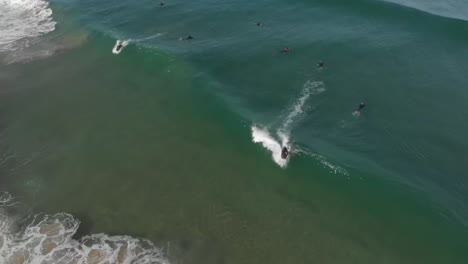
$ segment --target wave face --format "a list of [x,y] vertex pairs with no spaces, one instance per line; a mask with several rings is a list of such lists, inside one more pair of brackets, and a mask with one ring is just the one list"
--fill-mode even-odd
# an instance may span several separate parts
[[46,214],[36,214],[23,219],[10,213],[17,204],[9,193],[0,193],[0,263],[7,264],[19,263],[50,264],[60,263],[67,264],[92,264],[103,263],[126,264],[164,264],[169,262],[163,256],[162,252],[151,241],[127,236],[111,236],[104,234],[93,234],[85,236],[77,240],[73,238],[79,227],[80,221],[68,213]]
[[424,0],[385,0],[385,1],[413,8],[436,15],[451,18],[459,19],[468,21],[468,2],[463,0],[446,0],[442,1]]
[[0,52],[4,52],[26,48],[33,44],[35,38],[55,30],[56,23],[53,19],[52,15],[53,13],[48,2],[41,0],[1,0],[0,3],[0,26]]

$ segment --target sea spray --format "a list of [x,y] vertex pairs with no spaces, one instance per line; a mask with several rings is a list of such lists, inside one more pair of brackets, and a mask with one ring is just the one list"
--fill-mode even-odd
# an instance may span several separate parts
[[319,94],[325,91],[324,82],[308,81],[304,84],[300,95],[294,102],[292,106],[288,108],[288,113],[281,126],[277,131],[278,140],[271,136],[267,128],[260,128],[255,125],[251,127],[252,133],[252,139],[254,143],[260,143],[267,149],[272,152],[272,159],[281,167],[286,167],[290,157],[284,159],[281,157],[282,147],[287,147],[291,153],[290,134],[293,127],[298,121],[301,115],[304,111],[305,104],[311,95]]
[[254,143],[261,143],[263,147],[264,147],[270,151],[271,151],[273,160],[281,167],[286,167],[288,160],[289,159],[283,159],[281,156],[282,147],[280,143],[269,134],[268,130],[264,129],[262,129],[256,126],[252,126],[251,128],[252,132],[252,139]]

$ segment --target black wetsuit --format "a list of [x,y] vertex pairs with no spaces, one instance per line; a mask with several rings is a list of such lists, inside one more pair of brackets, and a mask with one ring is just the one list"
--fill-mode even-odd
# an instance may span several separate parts
[[124,45],[119,44],[116,48],[116,51],[120,51],[123,46]]
[[365,103],[361,103],[359,106],[357,111],[359,112],[364,109],[364,107],[367,105]]
[[285,159],[288,157],[289,152],[287,148],[285,147],[283,147],[281,155],[282,158]]
[[322,61],[321,60],[318,64],[319,69],[320,68],[323,68],[324,66],[324,62]]

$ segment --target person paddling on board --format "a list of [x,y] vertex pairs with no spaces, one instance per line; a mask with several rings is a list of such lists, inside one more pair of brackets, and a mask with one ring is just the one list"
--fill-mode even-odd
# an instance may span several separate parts
[[282,159],[286,159],[288,156],[289,152],[287,148],[288,147],[283,147],[281,155]]
[[257,27],[262,27],[263,25],[263,23],[262,22],[258,22],[256,23]]
[[281,53],[287,53],[291,50],[287,47],[285,47],[282,51],[281,49]]

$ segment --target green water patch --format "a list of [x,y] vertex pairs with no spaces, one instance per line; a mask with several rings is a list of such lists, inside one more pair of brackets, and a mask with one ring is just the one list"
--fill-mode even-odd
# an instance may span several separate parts
[[349,169],[349,176],[334,173],[309,156],[293,156],[287,169],[282,169],[271,160],[271,153],[251,142],[250,123],[225,107],[221,99],[211,94],[207,83],[201,81],[196,71],[176,58],[156,50],[149,50],[130,45],[117,57],[111,53],[114,40],[92,33],[89,42],[81,48],[29,64],[4,66],[0,82],[7,87],[1,96],[2,122],[2,143],[15,157],[2,165],[2,182],[6,188],[36,211],[69,212],[83,218],[86,232],[135,235],[149,238],[160,244],[175,263],[390,263],[465,263],[468,257],[466,251],[466,229],[449,217],[445,218],[416,194],[409,193],[407,189],[382,183],[372,175]]

